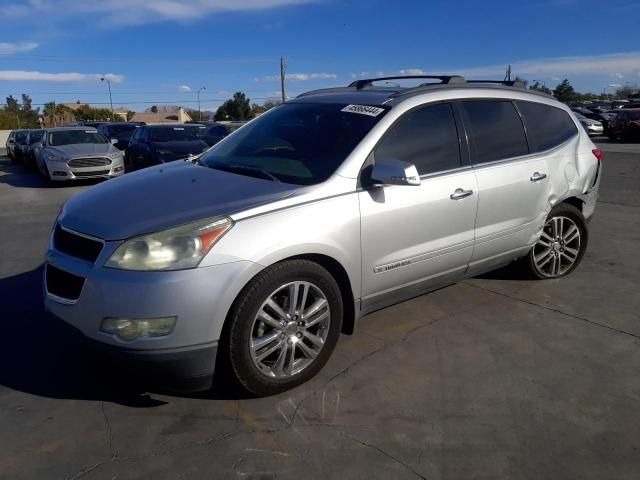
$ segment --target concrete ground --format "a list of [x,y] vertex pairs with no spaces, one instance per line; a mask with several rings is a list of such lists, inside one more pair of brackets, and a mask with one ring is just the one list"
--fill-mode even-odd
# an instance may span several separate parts
[[592,224],[589,250],[580,268],[568,278],[555,281],[523,281],[507,269],[445,288],[365,317],[355,336],[343,336],[328,366],[309,383],[282,395],[261,399],[242,398],[222,384],[207,396],[178,396],[137,391],[104,365],[96,365],[51,327],[41,312],[39,268],[52,222],[63,200],[87,186],[47,187],[38,178],[4,159],[0,160],[0,443],[0,478],[173,479],[214,478],[268,479],[282,478],[401,479],[640,479],[640,145],[602,144],[602,149],[626,151],[606,154],[600,201]]

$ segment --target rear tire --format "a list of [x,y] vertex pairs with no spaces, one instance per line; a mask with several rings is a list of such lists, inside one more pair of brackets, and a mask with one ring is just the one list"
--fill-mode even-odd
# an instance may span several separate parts
[[533,278],[544,279],[560,278],[569,274],[575,270],[585,254],[588,242],[588,232],[585,219],[580,211],[575,207],[565,203],[561,203],[553,208],[548,216],[539,239],[527,256],[523,258],[522,263],[527,273]]
[[306,382],[318,373],[327,362],[337,343],[341,330],[343,314],[342,298],[338,284],[329,272],[318,264],[307,260],[289,260],[274,265],[259,273],[240,293],[230,312],[223,336],[225,358],[238,382],[246,390],[255,396],[266,396],[279,393]]

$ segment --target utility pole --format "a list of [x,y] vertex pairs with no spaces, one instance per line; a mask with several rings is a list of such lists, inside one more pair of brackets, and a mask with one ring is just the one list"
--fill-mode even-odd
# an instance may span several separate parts
[[283,57],[281,57],[280,62],[280,67],[281,87],[282,101],[284,104],[286,100],[285,89],[285,77],[286,65]]
[[112,122],[115,122],[114,110],[113,106],[111,90],[110,85],[110,80],[105,77],[101,77],[101,81],[106,81],[108,85],[109,94],[111,110],[111,117]]
[[198,105],[199,121],[202,121],[201,107],[200,100],[200,93],[202,90],[206,90],[206,86],[205,88],[204,86],[199,89],[198,89],[197,93],[198,101]]

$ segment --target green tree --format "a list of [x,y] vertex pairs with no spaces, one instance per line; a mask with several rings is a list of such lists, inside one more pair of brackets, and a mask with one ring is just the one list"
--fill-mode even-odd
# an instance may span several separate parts
[[54,127],[57,126],[56,117],[56,108],[57,106],[54,100],[45,104],[44,108],[44,112],[43,112],[45,117],[48,117],[50,122]]
[[111,113],[110,109],[104,108],[95,108],[85,104],[86,105],[80,105],[74,112],[74,114],[76,121],[106,120],[111,120]]
[[240,121],[247,120],[253,117],[250,101],[243,92],[236,92],[233,96],[233,98],[224,102],[218,109],[215,115],[215,120],[229,120]]
[[150,110],[153,113],[158,113],[158,107],[155,105],[153,105]]
[[131,121],[134,117],[135,116],[135,112],[130,110],[128,110],[126,114],[126,117],[127,121]]
[[10,112],[18,111],[19,107],[18,100],[16,99],[11,95],[7,97],[6,98],[6,105],[5,109]]
[[551,95],[552,93],[551,89],[550,89],[539,82],[535,81],[529,88],[531,90],[538,91]]
[[556,99],[562,102],[568,102],[575,101],[579,99],[579,94],[577,94],[574,88],[571,84],[568,79],[564,79],[561,83],[557,85],[553,92]]

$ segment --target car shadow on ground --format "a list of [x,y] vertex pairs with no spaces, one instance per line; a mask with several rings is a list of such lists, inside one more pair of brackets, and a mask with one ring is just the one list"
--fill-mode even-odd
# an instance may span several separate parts
[[[156,399],[153,394],[172,394],[159,388],[141,384],[138,379],[123,377],[121,369],[114,369],[107,360],[96,355],[67,331],[49,314],[45,312],[42,297],[43,266],[31,271],[0,279],[0,290],[2,297],[3,316],[1,320],[3,328],[0,337],[0,385],[34,395],[60,399],[74,399],[107,401],[138,408],[154,407],[166,403],[166,397],[162,400]],[[221,399],[247,398],[226,378],[220,374],[215,382],[216,387],[210,391],[191,395],[173,395],[178,397]]]
[[23,188],[56,188],[74,186],[87,186],[94,185],[104,180],[98,179],[76,180],[72,182],[53,182],[49,181],[39,174],[35,169],[29,168],[22,164],[13,162],[9,159],[5,157],[0,159],[0,183],[4,183],[14,187]]

